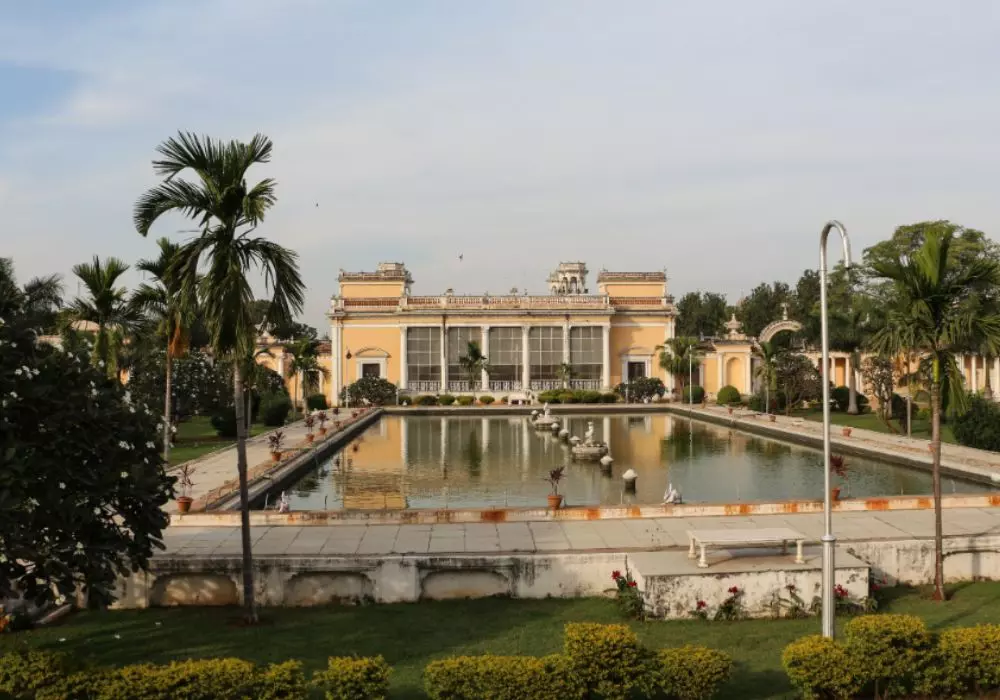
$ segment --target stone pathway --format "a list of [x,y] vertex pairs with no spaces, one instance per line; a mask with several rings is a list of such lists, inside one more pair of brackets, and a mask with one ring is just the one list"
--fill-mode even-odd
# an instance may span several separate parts
[[[925,464],[929,469],[931,464],[930,441],[852,427],[852,437],[843,437],[840,426],[835,425],[830,427],[832,445],[868,449],[875,457],[896,458],[903,456],[909,460]],[[818,440],[822,440],[822,422],[778,415],[775,422],[769,422],[764,415],[737,410],[731,417],[725,407],[714,406],[690,408],[673,404],[673,411],[691,412],[695,418],[700,416],[711,419],[715,422],[723,421],[730,422],[738,429],[743,428],[753,431],[755,427],[795,436],[804,436]],[[963,474],[980,481],[989,481],[1000,484],[1000,453],[951,444],[942,443],[942,466],[952,473]]]
[[[790,527],[817,541],[823,532],[822,514],[790,514],[786,515],[662,518],[551,522],[381,525],[353,524],[313,526],[265,526],[252,528],[254,557],[293,556],[381,556],[395,554],[441,554],[526,553],[609,550],[618,551],[687,547],[686,530],[694,529]],[[840,542],[928,538],[934,536],[933,510],[835,513],[833,530]],[[234,557],[240,554],[240,528],[231,526],[172,526],[163,534],[167,550],[157,557]],[[1000,508],[952,508],[943,510],[944,530],[947,536],[980,535],[1000,535]]]

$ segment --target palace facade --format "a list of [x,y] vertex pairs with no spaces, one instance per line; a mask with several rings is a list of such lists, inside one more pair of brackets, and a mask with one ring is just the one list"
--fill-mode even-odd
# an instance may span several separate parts
[[[548,295],[529,295],[514,289],[503,295],[458,295],[449,290],[434,296],[411,295],[413,279],[403,263],[388,262],[369,272],[340,272],[338,294],[332,297],[328,314],[330,343],[321,344],[319,362],[326,371],[319,389],[334,406],[342,388],[365,376],[385,378],[407,395],[485,393],[514,400],[527,398],[528,393],[564,387],[609,391],[622,382],[642,377],[661,377],[670,397],[681,384],[658,365],[659,347],[675,335],[676,306],[668,290],[666,272],[599,272],[592,292],[585,262],[563,262],[547,277]],[[693,380],[712,397],[722,386],[731,385],[748,395],[755,389],[753,347],[757,340],[743,334],[735,317],[727,323],[724,337],[706,340],[701,350],[703,361],[692,368]],[[970,390],[982,390],[988,373],[992,387],[1000,387],[1000,363],[970,355],[960,359]],[[259,360],[287,378],[290,392],[296,397],[299,382],[287,372],[290,359],[282,344],[264,335],[258,345],[271,351]],[[831,352],[831,378],[836,385],[846,385],[851,372],[858,372],[847,353]],[[470,377],[460,362],[473,342],[488,359],[489,371]],[[776,308],[776,321],[763,330],[759,340],[769,340],[780,332],[798,330],[800,325]],[[819,352],[804,353],[819,364]]]

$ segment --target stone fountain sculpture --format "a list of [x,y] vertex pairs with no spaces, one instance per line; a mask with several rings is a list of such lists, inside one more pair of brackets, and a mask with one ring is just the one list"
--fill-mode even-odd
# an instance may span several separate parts
[[596,461],[600,460],[603,456],[607,455],[609,450],[608,445],[604,442],[596,441],[593,421],[588,421],[588,427],[582,442],[573,445],[572,450],[573,457],[577,459]]
[[553,425],[558,424],[558,420],[552,415],[548,403],[543,405],[543,412],[534,418],[534,425],[537,430],[551,430]]

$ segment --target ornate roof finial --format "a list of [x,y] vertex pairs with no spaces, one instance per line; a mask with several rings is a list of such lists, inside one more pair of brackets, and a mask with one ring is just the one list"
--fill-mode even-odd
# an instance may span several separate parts
[[786,302],[781,303],[782,308],[783,320],[788,320],[788,303]]

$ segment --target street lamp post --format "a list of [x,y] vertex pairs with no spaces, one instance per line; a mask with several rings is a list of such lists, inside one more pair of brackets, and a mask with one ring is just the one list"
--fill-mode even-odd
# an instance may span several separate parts
[[820,241],[820,296],[821,318],[822,371],[823,429],[824,505],[824,533],[822,540],[822,633],[824,637],[833,639],[835,623],[835,602],[834,598],[835,578],[834,556],[836,539],[832,532],[832,513],[830,462],[831,452],[830,419],[829,356],[828,321],[827,316],[827,241],[830,231],[835,228],[841,235],[845,267],[849,268],[851,264],[850,243],[846,229],[839,221],[831,220],[823,228]]
[[689,409],[693,409],[693,347],[689,346],[688,350],[689,360],[689,382],[688,386],[689,392]]

